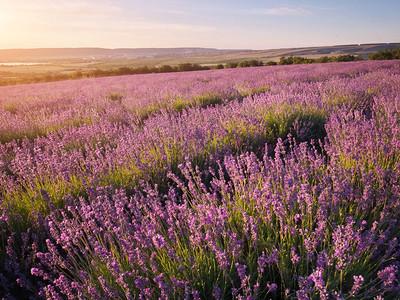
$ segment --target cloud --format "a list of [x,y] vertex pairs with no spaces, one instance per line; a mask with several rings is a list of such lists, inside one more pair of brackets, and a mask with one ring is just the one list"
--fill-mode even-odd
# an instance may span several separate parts
[[68,26],[81,29],[86,29],[116,32],[162,32],[194,32],[198,33],[205,32],[210,32],[215,30],[215,28],[209,26],[193,25],[177,23],[146,22],[131,21],[109,22],[104,24],[100,24],[86,20],[87,21],[81,21],[69,22]]
[[294,7],[284,6],[282,7],[272,8],[252,10],[251,11],[252,14],[266,15],[283,16],[300,16],[311,15],[312,13],[311,11],[306,9],[302,7]]
[[14,15],[37,15],[52,14],[66,16],[64,15],[77,16],[81,15],[92,16],[103,16],[107,14],[114,14],[123,11],[120,7],[103,1],[99,1],[95,4],[89,0],[84,1],[70,0],[71,1],[49,0],[40,0],[29,2],[18,0],[13,0],[15,1],[0,4],[0,9]]
[[180,10],[174,10],[166,9],[168,10],[164,10],[162,11],[169,14],[178,15],[192,15],[192,14],[186,11]]
[[182,24],[176,24],[156,23],[146,23],[148,24],[143,24],[138,28],[146,28],[156,30],[165,30],[176,31],[197,32],[209,32],[214,30],[214,28],[209,26],[194,25]]

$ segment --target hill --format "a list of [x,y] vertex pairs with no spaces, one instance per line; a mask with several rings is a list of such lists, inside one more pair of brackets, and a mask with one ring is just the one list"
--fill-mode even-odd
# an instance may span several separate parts
[[23,60],[25,61],[33,59],[37,61],[60,59],[74,59],[78,58],[95,59],[131,59],[152,58],[160,56],[177,56],[198,55],[220,53],[234,50],[220,50],[212,48],[191,48],[122,48],[116,49],[94,48],[48,48],[26,49],[6,49],[0,50],[0,60]]
[[400,43],[379,43],[375,44],[365,44],[343,45],[315,47],[290,48],[278,49],[255,50],[241,49],[223,49],[191,47],[171,48],[120,48],[116,49],[94,48],[48,48],[26,49],[0,49],[0,62],[13,62],[17,61],[29,62],[33,61],[38,62],[60,60],[82,59],[99,60],[150,60],[154,59],[158,60],[163,59],[168,62],[172,60],[189,58],[194,59],[196,63],[210,64],[223,62],[230,60],[252,59],[277,60],[282,56],[302,56],[315,57],[327,55],[339,55],[343,54],[358,55],[366,57],[371,53],[381,50],[390,49],[394,49],[400,45]]
[[345,55],[360,56],[365,59],[371,54],[381,50],[388,50],[397,48],[400,43],[382,43],[378,44],[344,45],[331,46],[259,50],[200,48],[189,47],[179,48],[152,48],[122,49],[87,48],[59,48],[25,49],[0,49],[0,85],[10,85],[92,77],[146,73],[197,70],[212,68],[218,65],[249,61],[253,61],[265,63],[278,62],[280,58],[292,56],[302,58],[317,59],[321,57],[328,57]]

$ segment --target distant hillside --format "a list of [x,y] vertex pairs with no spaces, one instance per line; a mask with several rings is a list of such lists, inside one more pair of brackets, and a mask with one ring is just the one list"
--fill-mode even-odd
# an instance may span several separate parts
[[265,61],[279,61],[280,57],[297,56],[316,59],[323,56],[355,55],[356,56],[361,55],[365,60],[369,54],[370,54],[380,50],[389,50],[397,48],[400,44],[400,43],[378,43],[374,44],[365,44],[343,45],[327,46],[315,47],[293,48],[258,50],[246,51],[225,55],[226,61],[230,60],[233,61],[238,61],[246,59],[257,59]]
[[230,52],[234,50],[221,50],[210,48],[139,48],[135,49],[125,48],[116,49],[94,48],[40,48],[36,49],[6,49],[0,50],[0,61],[21,60],[36,60],[71,59],[79,58],[96,59],[127,59],[152,58],[166,56],[178,56],[197,55]]
[[371,53],[381,50],[389,49],[394,49],[400,45],[400,43],[377,43],[375,44],[362,44],[315,47],[293,48],[258,50],[237,50],[206,48],[185,47],[179,48],[124,48],[116,49],[94,48],[49,48],[27,49],[0,49],[0,62],[15,61],[45,61],[63,59],[89,59],[104,60],[127,59],[136,59],[174,58],[183,58],[187,57],[195,59],[195,63],[213,63],[216,58],[222,62],[228,60],[238,60],[256,58],[266,60],[276,60],[283,56],[304,56],[312,58],[323,56],[327,56],[347,54],[354,55],[361,55],[364,59]]
[[281,49],[285,54],[285,56],[293,55],[294,56],[318,55],[322,56],[329,55],[341,55],[345,54],[366,56],[371,53],[381,50],[389,50],[397,48],[400,44],[400,43],[379,43],[377,44],[365,44],[343,45],[320,47],[295,48],[293,49]]

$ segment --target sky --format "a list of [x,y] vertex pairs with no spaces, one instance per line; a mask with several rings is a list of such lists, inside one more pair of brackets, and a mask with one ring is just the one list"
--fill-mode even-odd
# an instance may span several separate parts
[[267,49],[369,43],[400,42],[400,0],[337,0],[333,1],[315,0],[270,1],[263,0],[113,0],[0,0],[0,49],[31,48],[87,47],[122,48],[205,47],[223,49]]

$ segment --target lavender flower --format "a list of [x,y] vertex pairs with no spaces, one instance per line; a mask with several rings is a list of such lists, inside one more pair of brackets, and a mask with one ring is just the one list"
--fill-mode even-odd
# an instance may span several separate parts
[[364,282],[364,277],[362,275],[356,276],[357,275],[353,276],[354,283],[350,293],[350,295],[355,296],[360,290]]
[[293,265],[297,265],[300,261],[301,258],[300,257],[296,252],[296,251],[295,247],[292,247],[291,250],[291,260],[293,264]]
[[278,286],[274,283],[271,284],[267,283],[267,287],[269,292],[271,292],[276,291],[278,287],[276,287]]
[[389,290],[389,291],[393,289],[398,281],[397,276],[398,271],[398,267],[395,265],[391,265],[378,272],[378,276],[382,281],[382,286],[385,290]]
[[323,278],[323,269],[317,268],[309,277],[314,283],[315,287],[319,292],[321,299],[328,299],[329,297],[329,296],[326,289],[325,282]]

